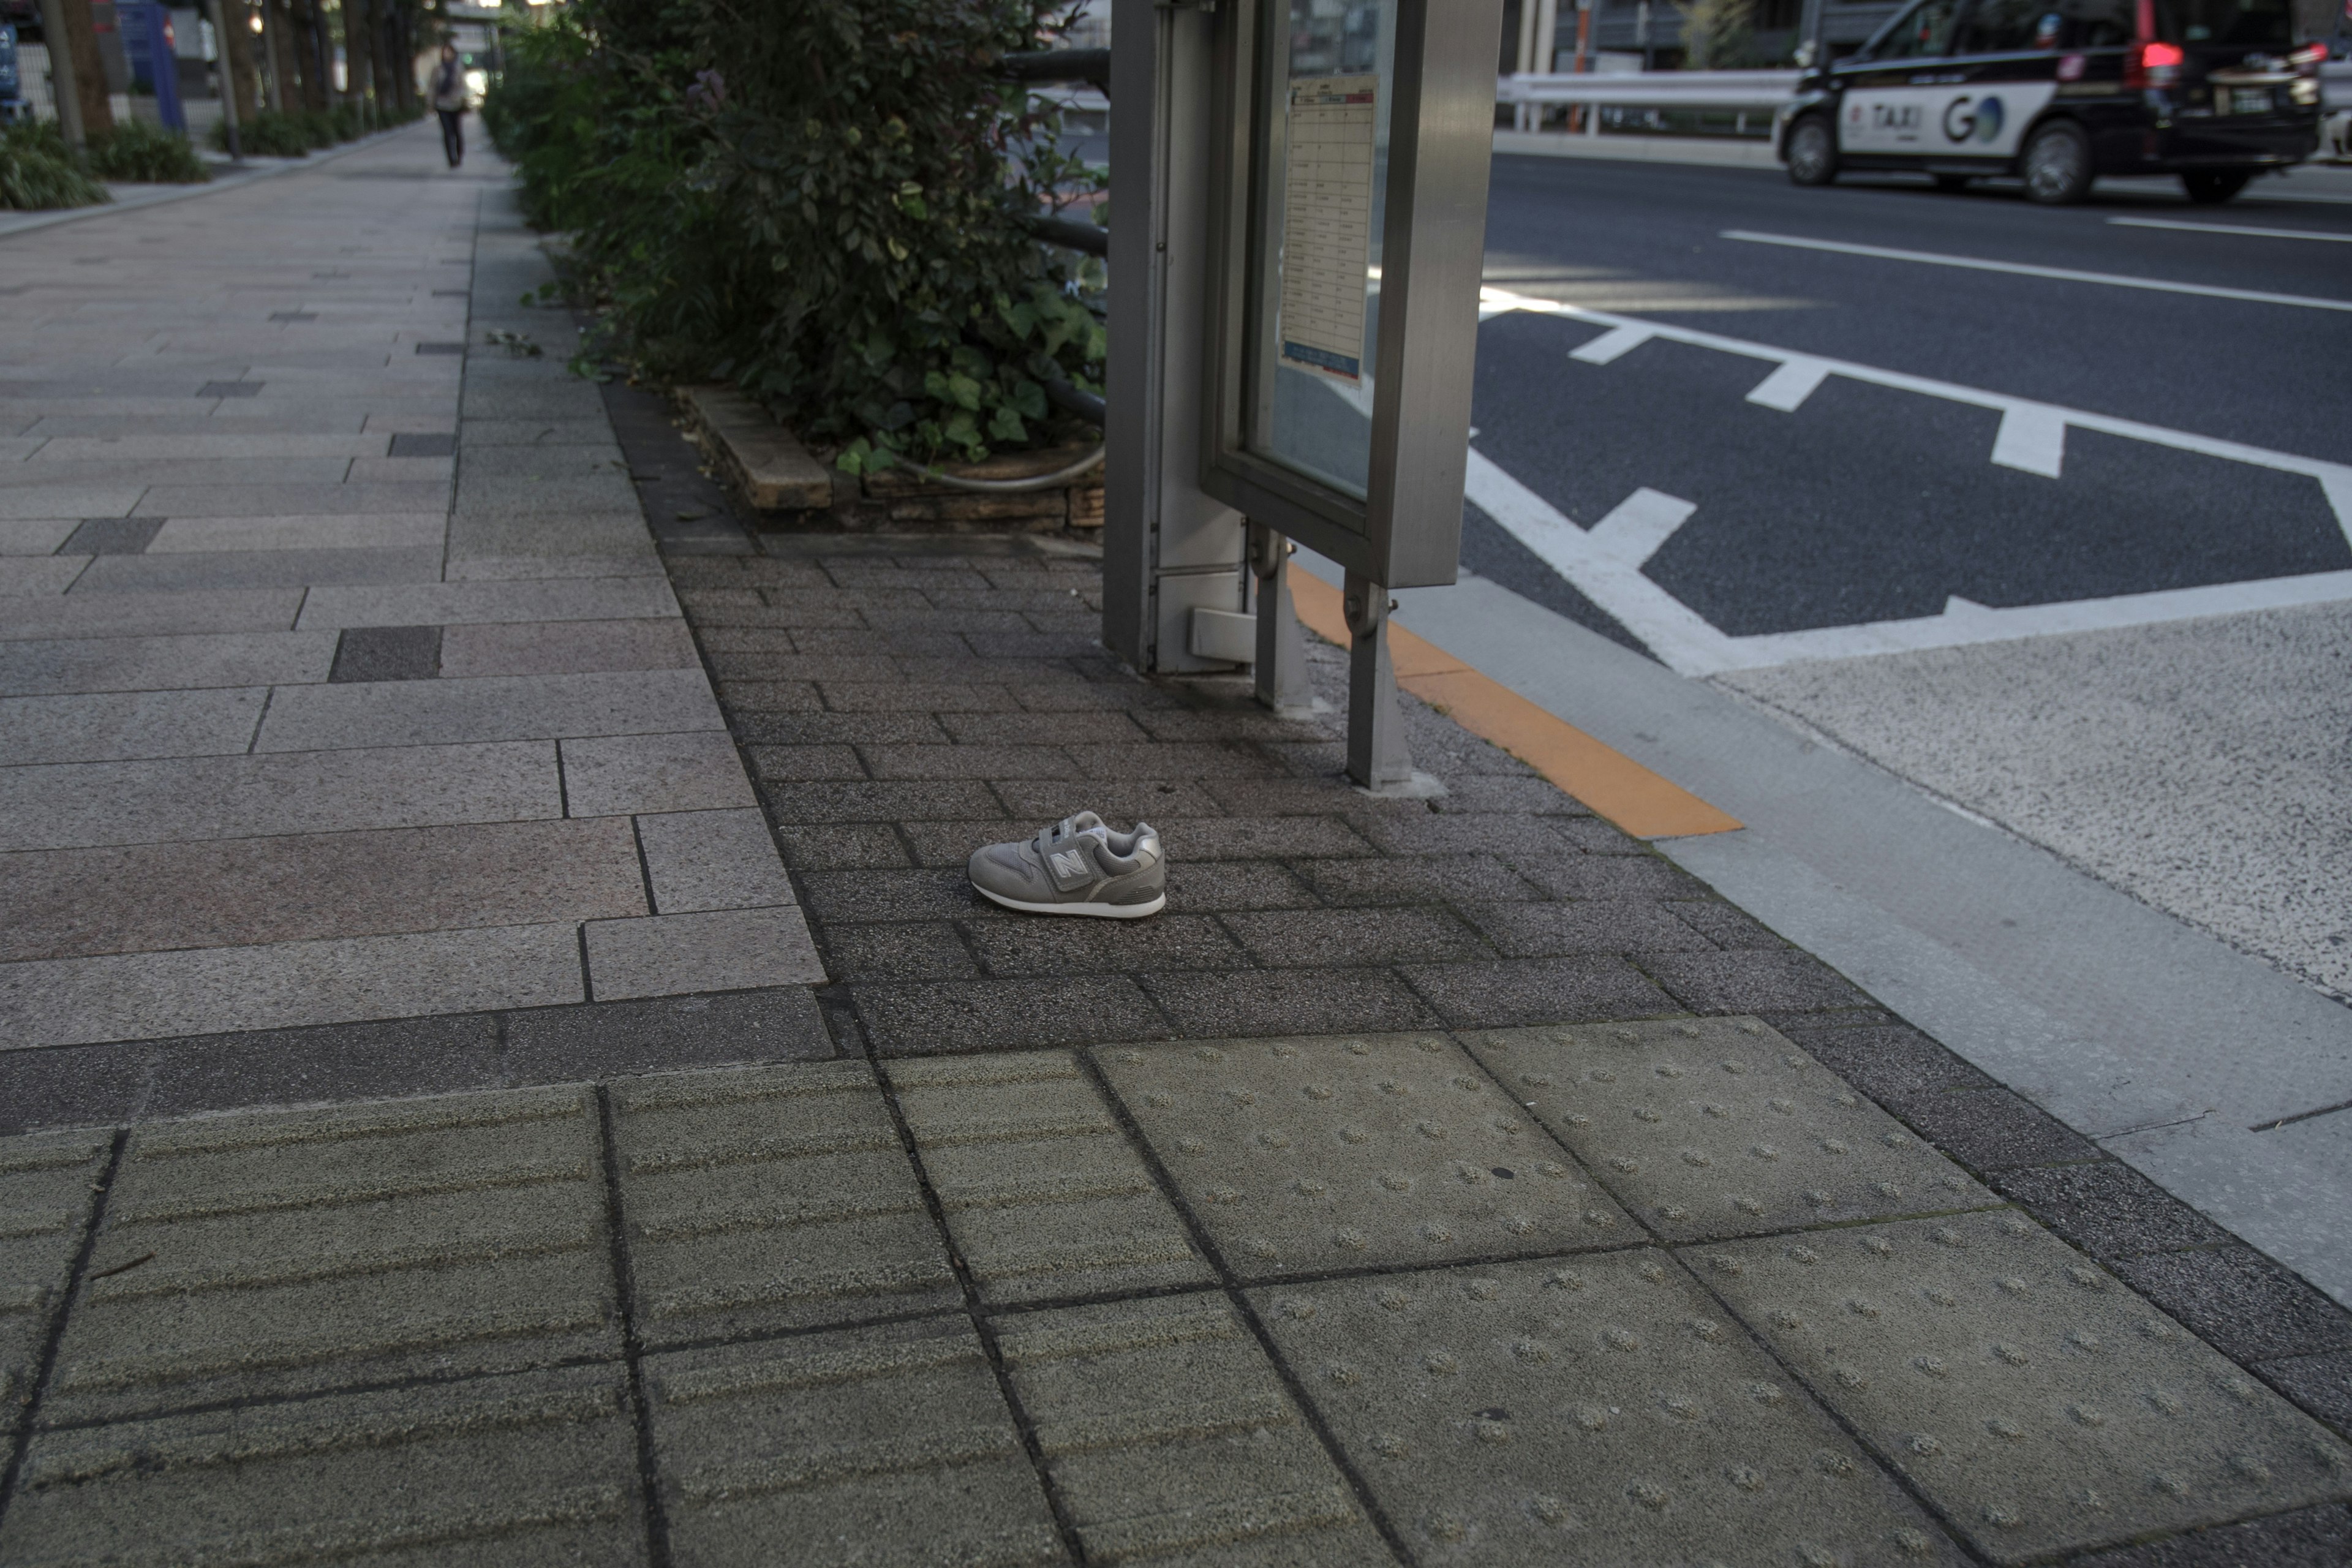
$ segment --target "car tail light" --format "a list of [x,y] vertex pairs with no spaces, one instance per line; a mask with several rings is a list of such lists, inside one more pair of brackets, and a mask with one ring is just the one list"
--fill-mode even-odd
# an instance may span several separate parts
[[2288,56],[2289,62],[2304,74],[2315,76],[2322,62],[2326,58],[2327,49],[2325,44],[2312,43],[2295,50]]
[[2141,42],[2126,58],[2125,85],[2128,87],[2169,86],[2177,79],[2179,69],[2185,58],[2184,52],[2179,45],[2158,41]]

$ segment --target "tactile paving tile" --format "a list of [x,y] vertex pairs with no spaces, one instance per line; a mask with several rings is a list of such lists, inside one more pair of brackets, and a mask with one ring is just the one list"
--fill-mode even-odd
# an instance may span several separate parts
[[971,1323],[961,1315],[648,1357],[643,1366],[673,1560],[682,1568],[915,1563],[1000,1566],[1067,1561],[1052,1513]]
[[1990,1206],[2000,1201],[1927,1144],[1779,1034],[1751,1017],[1509,1029],[1465,1034],[1465,1043],[1626,1205],[1671,1242]]
[[1445,1037],[1429,1033],[1098,1047],[1111,1082],[1232,1269],[1245,1279],[1370,1266],[1409,1266],[1503,1255],[1543,1254],[1634,1241],[1640,1232],[1562,1150]]
[[1395,1562],[1248,1329],[1223,1296],[1202,1293],[1060,1310],[999,1321],[998,1346],[1061,1500],[1091,1562],[1216,1564],[1220,1568]]
[[0,1139],[0,1433],[14,1429],[24,1415],[54,1309],[89,1222],[95,1187],[111,1144],[111,1133],[101,1131]]
[[1688,1248],[1682,1256],[1835,1408],[1895,1464],[1989,1558],[2007,1562],[2352,1496],[2352,1451],[2071,1248],[2014,1213],[1971,1215]]
[[842,1061],[778,1068],[664,1075],[614,1084],[610,1089],[635,1316],[641,1337],[654,1344],[861,1321],[959,1306],[963,1299],[882,1093],[866,1062]]
[[1046,1052],[889,1062],[885,1067],[961,1258],[983,1300],[992,1302],[1039,1300],[1213,1282],[1213,1274],[1098,1092],[1068,1052]]
[[588,1089],[575,1086],[295,1112],[264,1112],[152,1126],[132,1133],[113,1183],[84,1282],[68,1318],[41,1418],[47,1423],[117,1417],[245,1397],[317,1391],[424,1373],[487,1373],[619,1352],[597,1115]]
[[152,1568],[191,1563],[285,1564],[359,1560],[379,1564],[483,1564],[487,1568],[628,1566],[646,1560],[634,1431],[618,1364],[550,1370],[366,1394],[341,1394],[36,1435],[0,1536],[0,1560],[18,1568],[105,1564]]
[[1411,1551],[1424,1563],[1800,1564],[1928,1563],[1960,1560],[1949,1541],[1666,1255],[1646,1248],[1578,1258],[1258,1288],[1249,1292],[1279,1350]]

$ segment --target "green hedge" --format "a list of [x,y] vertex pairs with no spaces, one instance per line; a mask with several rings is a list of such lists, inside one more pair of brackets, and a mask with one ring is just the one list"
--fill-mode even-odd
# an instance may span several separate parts
[[102,180],[136,183],[196,184],[208,182],[210,176],[184,133],[136,121],[118,124],[108,136],[91,139],[85,156],[89,172]]
[[806,0],[781,8],[730,0],[578,0],[539,27],[509,35],[507,68],[483,111],[497,145],[517,166],[532,221],[573,232],[572,258],[620,353],[658,375],[731,380],[764,401],[854,471],[907,458],[928,462],[1054,444],[1081,432],[1049,406],[1044,385],[1059,378],[1098,393],[1104,352],[1100,264],[1039,246],[1024,221],[1052,203],[1091,199],[1099,181],[1058,148],[1058,111],[997,72],[1003,53],[1031,47],[1061,18],[1038,0]]
[[90,179],[51,122],[43,122],[0,129],[0,209],[37,210],[100,205],[110,199],[104,188]]

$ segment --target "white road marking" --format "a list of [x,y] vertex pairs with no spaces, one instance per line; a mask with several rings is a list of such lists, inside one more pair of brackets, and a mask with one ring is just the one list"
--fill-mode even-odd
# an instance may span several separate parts
[[1696,509],[1694,503],[1644,487],[1637,489],[1589,530],[1586,537],[1592,547],[1636,568],[1644,564]]
[[1583,363],[1599,365],[1608,364],[1655,335],[1644,325],[1629,323],[1613,329],[1571,351],[1571,357]]
[[1738,241],[2005,274],[2219,299],[2352,313],[2352,300],[2294,295],[2201,285],[2140,277],[2046,267],[1740,230],[1722,231],[1721,237]]
[[1489,286],[1482,289],[1481,320],[1513,311],[1562,316],[1607,327],[1606,338],[1625,328],[1638,328],[1648,336],[1783,364],[1811,359],[1834,374],[1873,384],[1994,410],[2007,418],[2013,411],[2039,424],[2075,427],[2227,460],[2312,477],[2319,482],[2348,542],[2352,542],[2352,465],[2332,462],[1849,362],[1816,356],[1703,331],[1635,320],[1556,301],[1520,296]]
[[1746,401],[1789,413],[1797,410],[1832,373],[1830,363],[1808,357],[1793,357],[1785,362],[1748,394]]
[[2332,233],[2257,226],[2209,224],[2172,220],[2125,217],[2109,217],[2106,223],[2116,226],[2244,237],[2298,239],[2352,244],[2352,234]]
[[2005,410],[1997,434],[1991,459],[1996,464],[2054,479],[2061,476],[2065,436],[2065,420],[2048,409],[2020,406]]

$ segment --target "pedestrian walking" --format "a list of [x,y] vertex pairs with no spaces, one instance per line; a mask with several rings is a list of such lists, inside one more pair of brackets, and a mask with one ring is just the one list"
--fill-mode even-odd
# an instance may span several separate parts
[[444,45],[430,80],[429,95],[441,126],[445,151],[450,169],[460,166],[465,152],[461,120],[468,107],[467,83],[459,54],[453,45]]

